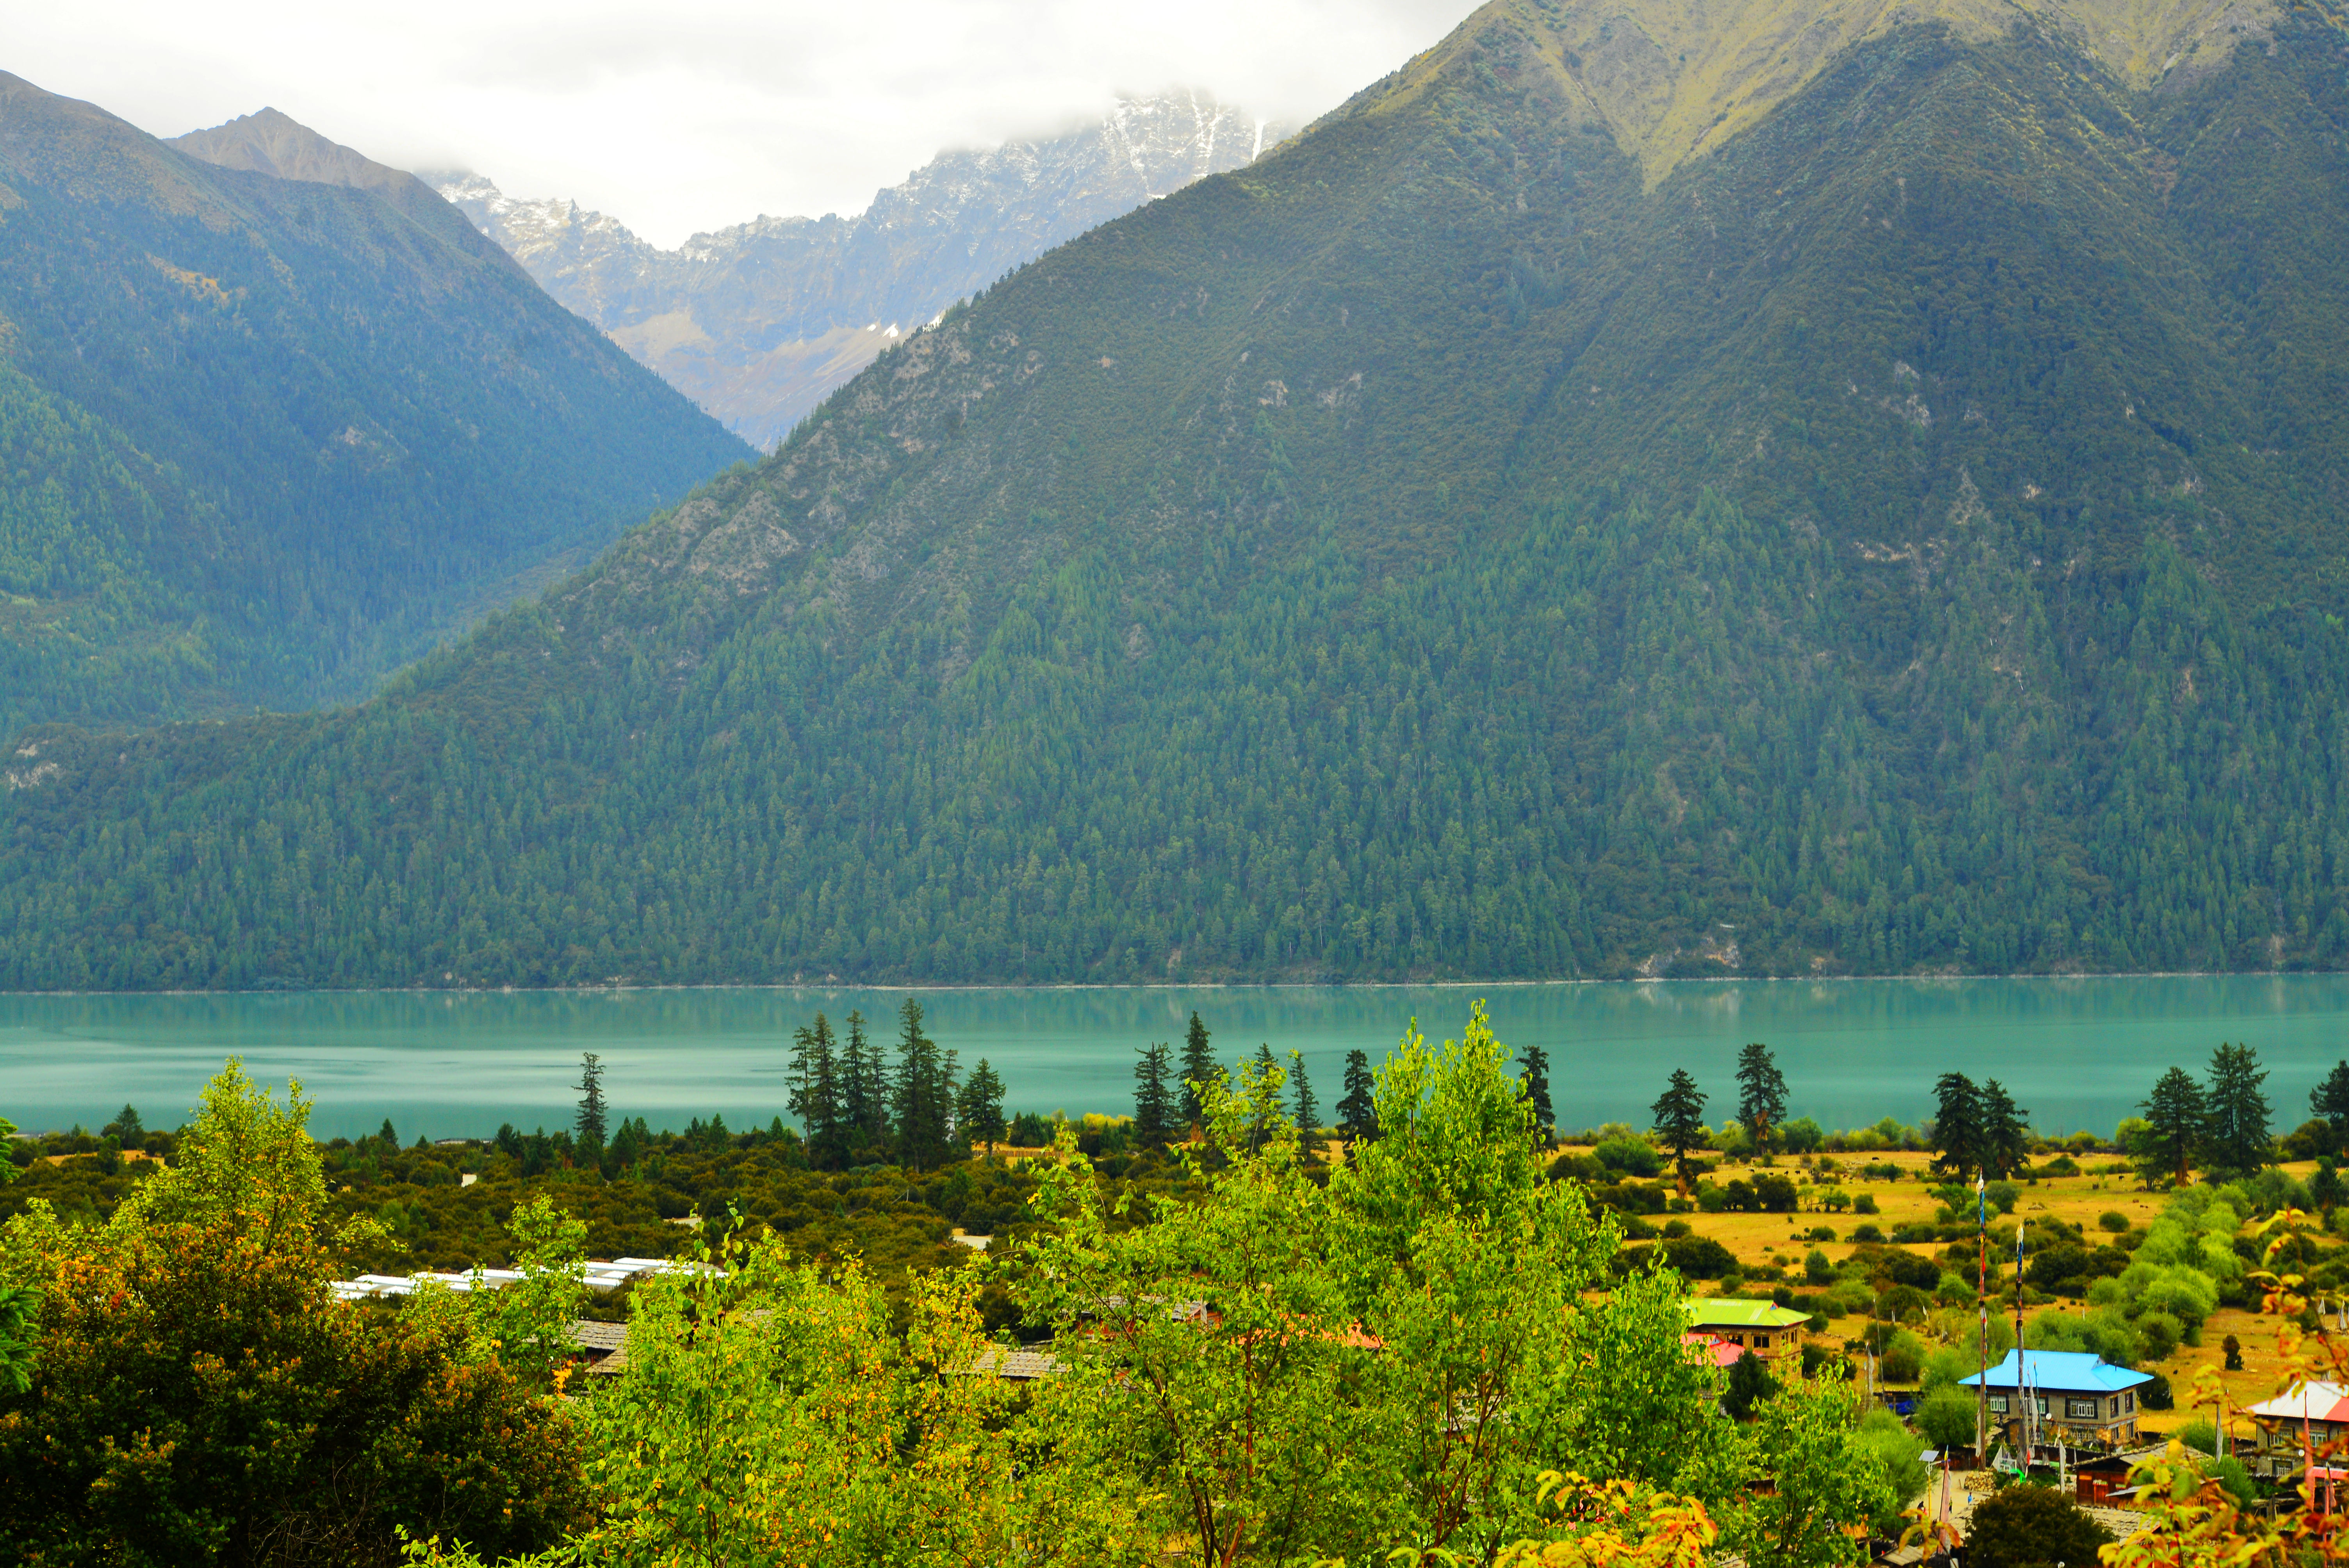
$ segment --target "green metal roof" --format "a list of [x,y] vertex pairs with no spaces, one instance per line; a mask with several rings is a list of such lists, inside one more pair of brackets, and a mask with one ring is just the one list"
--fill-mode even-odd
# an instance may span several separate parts
[[1699,1298],[1682,1303],[1692,1328],[1726,1327],[1785,1330],[1808,1322],[1809,1314],[1778,1306],[1768,1301],[1739,1298]]

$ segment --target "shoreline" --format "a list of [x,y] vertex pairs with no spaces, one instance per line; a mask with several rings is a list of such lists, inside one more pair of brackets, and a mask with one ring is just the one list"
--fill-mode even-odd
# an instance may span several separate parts
[[2044,973],[1777,975],[1400,981],[995,982],[894,984],[880,982],[719,982],[528,986],[285,987],[129,990],[0,990],[0,999],[158,997],[606,995],[714,992],[808,993],[864,991],[907,994],[1319,990],[1361,992],[1430,990],[1513,990],[1602,986],[1816,985],[1887,984],[1955,985],[1979,982],[2083,984],[2117,980],[2217,979],[2276,980],[2349,978],[2349,970],[2137,971]]

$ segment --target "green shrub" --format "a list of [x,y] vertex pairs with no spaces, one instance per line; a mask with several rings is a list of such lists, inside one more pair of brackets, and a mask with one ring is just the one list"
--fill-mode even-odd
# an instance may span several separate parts
[[1971,1391],[1950,1384],[1934,1388],[1919,1403],[1912,1418],[1920,1433],[1938,1449],[1970,1449],[1975,1440],[1979,1406],[1976,1397]]
[[2116,1234],[2127,1232],[2131,1227],[2127,1215],[2117,1211],[2106,1211],[2098,1216],[2098,1225],[2101,1230]]
[[1643,1178],[1653,1178],[1661,1172],[1663,1163],[1661,1156],[1645,1140],[1629,1137],[1616,1137],[1600,1143],[1594,1151],[1595,1159],[1609,1171]]
[[1885,1346],[1880,1360],[1880,1372],[1885,1382],[1899,1384],[1914,1383],[1920,1376],[1927,1351],[1926,1344],[1913,1332],[1902,1328],[1894,1334]]
[[1933,1349],[1926,1357],[1920,1374],[1920,1387],[1928,1391],[1958,1384],[1962,1379],[1979,1371],[1977,1353],[1955,1346],[1944,1346]]
[[1963,1556],[1968,1568],[2043,1568],[2056,1563],[2083,1566],[2098,1562],[2098,1550],[2113,1537],[2069,1497],[2045,1487],[2010,1485],[1977,1505],[1970,1520]]
[[[1891,1411],[1878,1406],[1862,1418],[1855,1431],[1855,1446],[1883,1471],[1892,1497],[1904,1502],[1922,1491],[1930,1478],[1921,1460],[1924,1440],[1907,1429]],[[1897,1503],[1889,1517],[1872,1522],[1877,1533],[1889,1536],[1897,1535],[1900,1529]]]

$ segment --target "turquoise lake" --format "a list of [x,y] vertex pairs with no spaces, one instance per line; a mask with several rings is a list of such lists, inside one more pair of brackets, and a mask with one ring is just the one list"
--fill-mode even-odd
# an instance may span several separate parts
[[[1264,1042],[1301,1052],[1326,1117],[1338,1097],[1343,1053],[1362,1047],[1376,1062],[1415,1016],[1431,1037],[1455,1037],[1480,995],[1506,1043],[1548,1051],[1558,1119],[1571,1129],[1618,1119],[1641,1124],[1671,1069],[1686,1066],[1710,1095],[1716,1123],[1733,1109],[1733,1059],[1745,1041],[1770,1043],[1790,1084],[1793,1109],[1833,1129],[1927,1113],[1932,1079],[1951,1068],[2003,1081],[2043,1132],[2109,1131],[2171,1063],[2199,1072],[2219,1042],[2247,1042],[2261,1052],[2280,1131],[2306,1119],[2308,1090],[2349,1048],[2349,975],[1746,982],[1401,987],[1173,987],[941,990],[919,993],[933,1037],[968,1065],[986,1057],[1006,1080],[1009,1109],[1129,1111],[1134,1049],[1156,1039],[1179,1043],[1191,1010],[1198,1009],[1227,1061]],[[885,1039],[904,991],[750,988],[601,992],[0,996],[0,1113],[27,1130],[100,1125],[129,1101],[151,1126],[172,1126],[230,1054],[264,1079],[299,1078],[315,1099],[320,1136],[373,1131],[388,1115],[403,1139],[488,1135],[507,1119],[527,1128],[568,1123],[581,1052],[600,1054],[613,1110],[671,1127],[719,1111],[737,1129],[783,1111],[790,1032],[816,1014],[861,1008]]]

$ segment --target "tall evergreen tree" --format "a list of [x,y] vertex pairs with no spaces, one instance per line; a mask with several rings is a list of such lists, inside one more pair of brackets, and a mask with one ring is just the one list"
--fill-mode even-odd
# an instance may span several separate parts
[[[1281,1072],[1279,1065],[1270,1049],[1268,1042],[1260,1042],[1259,1047],[1248,1067],[1250,1074],[1259,1081],[1267,1080]],[[1252,1119],[1249,1129],[1249,1145],[1251,1149],[1260,1146],[1270,1135],[1272,1119],[1278,1109],[1278,1100],[1274,1099],[1267,1101],[1268,1108]]]
[[1545,1147],[1555,1140],[1555,1115],[1551,1095],[1547,1051],[1537,1047],[1530,1047],[1523,1053],[1520,1081],[1525,1096],[1534,1113],[1535,1133],[1537,1143]]
[[2139,1103],[2147,1124],[2143,1146],[2137,1150],[2148,1181],[2167,1176],[2182,1184],[2187,1180],[2189,1165],[2204,1146],[2208,1117],[2205,1097],[2199,1086],[2182,1069],[2172,1066],[2158,1081],[2146,1101]]
[[924,1030],[924,1009],[909,995],[901,1006],[897,1060],[893,1085],[899,1158],[910,1171],[917,1171],[945,1163],[951,1154],[951,1117],[955,1100],[955,1053],[942,1052]]
[[1786,1113],[1787,1086],[1767,1045],[1752,1042],[1741,1049],[1735,1076],[1741,1088],[1738,1119],[1744,1124],[1758,1155],[1768,1156],[1772,1132]]
[[1167,1080],[1170,1068],[1171,1049],[1164,1042],[1156,1042],[1138,1049],[1134,1073],[1135,1081],[1133,1140],[1141,1149],[1162,1148],[1169,1139],[1173,1118],[1179,1103]]
[[860,1154],[873,1154],[885,1148],[891,1140],[890,1099],[891,1090],[888,1072],[878,1044],[870,1039],[860,1010],[852,1010],[844,1018],[847,1033],[841,1058],[842,1121],[849,1140]]
[[807,1137],[810,1163],[815,1170],[836,1170],[848,1163],[848,1130],[844,1122],[840,1068],[835,1040],[827,1016],[820,1011],[812,1026],[802,1026],[796,1031],[788,1080],[790,1095],[787,1106],[801,1121]]
[[2342,1060],[2310,1094],[2312,1113],[2327,1123],[2329,1135],[2336,1153],[2349,1152],[2349,1060]]
[[1291,1111],[1300,1140],[1309,1148],[1318,1147],[1317,1135],[1319,1130],[1319,1103],[1309,1086],[1301,1053],[1292,1049],[1288,1056],[1292,1091]]
[[1198,1086],[1214,1081],[1223,1071],[1212,1054],[1209,1032],[1196,1010],[1192,1011],[1180,1062],[1180,1115],[1186,1127],[1195,1127],[1203,1119],[1203,1108]]
[[1003,1109],[1004,1086],[1000,1078],[983,1056],[977,1063],[956,1098],[956,1135],[960,1143],[979,1141],[991,1158],[995,1144],[1003,1139],[1007,1130]]
[[2225,1177],[2246,1177],[2275,1162],[2270,1129],[2271,1104],[2260,1088],[2269,1074],[2260,1068],[2256,1051],[2248,1046],[2222,1044],[2212,1054],[2206,1100],[2207,1163]]
[[606,1107],[601,1082],[603,1073],[598,1054],[586,1053],[583,1055],[579,1099],[574,1132],[576,1142],[590,1156],[600,1150],[605,1140],[606,1127]]
[[1675,1160],[1678,1191],[1684,1199],[1690,1194],[1692,1173],[1692,1152],[1706,1143],[1709,1132],[1702,1114],[1707,1098],[1699,1088],[1695,1079],[1685,1069],[1676,1068],[1671,1075],[1666,1089],[1651,1106],[1652,1124],[1655,1133]]
[[1375,1078],[1363,1050],[1354,1049],[1347,1052],[1342,1082],[1344,1093],[1336,1109],[1339,1118],[1338,1130],[1350,1142],[1374,1140],[1380,1136],[1374,1099]]
[[1931,1142],[1936,1152],[1932,1169],[1951,1180],[1961,1181],[1982,1167],[1984,1152],[1983,1109],[1982,1092],[1965,1074],[1953,1071],[1943,1073],[1935,1084],[1936,1110]]
[[1982,1087],[1979,1102],[1979,1162],[1984,1177],[2002,1180],[2018,1170],[2028,1159],[2028,1111],[2018,1108],[1998,1079],[1988,1079]]

